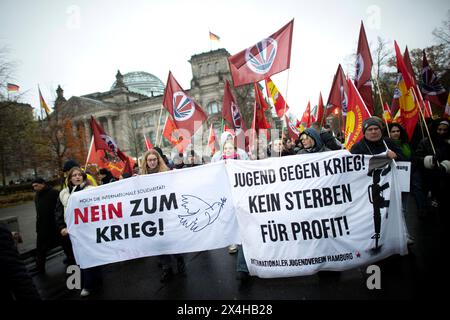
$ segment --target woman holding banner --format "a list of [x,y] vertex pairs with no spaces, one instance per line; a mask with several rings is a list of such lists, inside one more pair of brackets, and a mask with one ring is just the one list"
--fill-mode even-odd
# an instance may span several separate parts
[[[66,209],[71,195],[75,192],[91,188],[93,188],[87,176],[87,174],[78,167],[72,167],[69,171],[67,176],[68,182],[66,188],[62,189],[59,195],[58,203],[55,210],[56,223],[61,234],[72,251],[72,248],[66,223],[67,219],[67,214]],[[80,294],[81,297],[87,297],[93,290],[98,289],[101,285],[102,280],[100,267],[92,267],[94,268],[81,269],[82,290]]]
[[[146,151],[142,158],[141,175],[150,174],[169,171],[170,170],[161,156],[155,149],[151,149]],[[170,280],[173,275],[173,271],[171,265],[171,260],[172,256],[176,257],[177,265],[177,270],[179,274],[184,274],[185,270],[185,265],[184,258],[182,254],[174,254],[176,255],[161,255],[158,257],[160,265],[162,269],[162,274],[160,280],[162,282],[166,282]]]

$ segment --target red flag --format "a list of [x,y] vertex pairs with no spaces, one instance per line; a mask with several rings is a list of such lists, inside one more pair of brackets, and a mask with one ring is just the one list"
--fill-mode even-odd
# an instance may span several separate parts
[[232,125],[232,129],[233,133],[236,137],[237,143],[237,147],[245,150],[248,146],[248,142],[245,137],[245,134],[247,130],[244,122],[242,116],[240,109],[232,93],[230,85],[226,79],[225,84],[222,111],[222,116],[228,123]]
[[255,96],[255,123],[256,127],[254,127],[258,130],[263,129],[268,129],[272,126],[268,123],[264,113],[268,108],[268,106],[260,89],[257,83],[254,84]]
[[363,100],[355,86],[351,80],[348,80],[349,95],[348,108],[346,119],[345,134],[345,146],[347,150],[350,150],[353,145],[357,142],[363,138],[362,126],[363,122],[371,116]]
[[230,124],[232,125],[234,131],[238,134],[242,131],[246,131],[245,123],[244,123],[240,109],[236,102],[231,90],[230,84],[226,79],[224,90],[222,113],[223,118]]
[[450,120],[450,93],[449,93],[443,115],[443,118],[446,119]]
[[[268,123],[264,113],[264,111],[268,109],[268,106],[257,83],[254,83],[255,98],[254,111],[253,122],[252,120],[251,136],[249,137],[250,143],[250,150],[255,150],[256,146],[256,140],[259,135],[259,131],[262,129],[270,129],[270,124]],[[268,139],[268,132],[266,132],[266,136]]]
[[372,115],[373,112],[373,99],[372,92],[371,71],[373,63],[364,27],[362,21],[361,23],[357,53],[355,85],[364,101],[366,106],[368,110]]
[[403,57],[397,44],[394,40],[394,45],[396,54],[397,68],[400,73],[401,73],[406,86],[406,89],[409,90],[414,84],[410,74],[409,73],[405,63]]
[[244,50],[228,58],[234,86],[238,86],[259,81],[274,74],[278,73],[290,67],[290,56],[292,40],[293,26],[294,20],[291,21],[271,36],[262,40],[255,45]]
[[115,161],[113,156],[112,158],[108,151],[102,150],[97,150],[94,143],[92,143],[89,152],[89,156],[87,161],[87,165],[95,165],[100,168],[104,168],[109,170],[115,178],[119,178],[123,173],[127,173],[132,174],[132,169],[135,162],[133,158],[127,157],[126,161]]
[[287,115],[285,115],[285,119],[288,130],[288,133],[291,140],[297,140],[300,134],[300,133],[294,124],[292,123]]
[[207,118],[207,117],[201,108],[192,98],[188,96],[173,76],[169,70],[169,74],[166,87],[164,92],[163,103],[164,106],[172,117],[176,128],[187,130],[192,137],[195,132]]
[[93,141],[90,153],[90,161],[88,158],[88,162],[96,164],[101,167],[106,168],[111,171],[113,175],[117,178],[124,173],[132,174],[132,168],[134,164],[134,160],[129,158],[126,154],[122,152],[114,141],[103,129],[97,122],[92,115],[90,123],[93,134]]
[[324,108],[322,96],[320,91],[319,97],[319,100],[316,112],[316,121],[318,121],[322,126],[324,115]]
[[426,101],[422,101],[422,113],[423,111],[424,118],[429,119],[427,118],[432,118],[432,111],[430,103],[428,100],[424,100]]
[[415,74],[412,65],[407,45],[406,47],[403,55],[403,59],[407,70],[410,75],[413,85],[414,87],[417,84]]
[[439,79],[430,66],[427,60],[425,50],[423,50],[423,55],[421,79],[422,81],[421,91],[423,94],[425,99],[443,108],[446,106],[446,99],[448,95],[447,91],[442,85],[439,80]]
[[328,99],[327,106],[327,110],[326,114],[327,116],[331,114],[336,110],[341,111],[344,116],[347,112],[348,94],[348,87],[345,75],[342,68],[340,64],[339,65],[335,75]]
[[215,131],[214,131],[212,123],[211,122],[210,129],[208,139],[208,145],[211,151],[211,155],[213,155],[216,151],[216,143],[217,139],[216,138]]
[[[306,128],[309,128],[311,124],[311,114],[310,105],[310,101],[308,101],[308,103],[307,107],[304,112],[300,121],[302,125],[304,123],[306,126]],[[302,131],[305,129],[301,130]]]
[[278,90],[273,81],[269,77],[265,79],[266,89],[268,97],[271,97],[275,107],[277,115],[280,119],[289,109],[289,108],[287,104],[281,94]]
[[189,143],[190,143],[190,139],[186,138],[180,134],[180,133],[172,119],[171,119],[169,115],[168,115],[166,119],[166,121],[165,126],[164,126],[162,135],[173,145],[177,148],[179,152],[184,152],[184,150]]
[[152,144],[149,137],[147,137],[144,133],[143,136],[144,134],[144,139],[147,151],[148,150],[154,149],[153,148],[154,146]]

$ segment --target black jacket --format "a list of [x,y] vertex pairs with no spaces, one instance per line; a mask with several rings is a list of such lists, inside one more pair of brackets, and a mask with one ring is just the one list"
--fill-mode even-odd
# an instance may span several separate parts
[[373,142],[367,140],[363,137],[361,140],[353,145],[350,151],[353,154],[359,154],[374,155],[382,153],[387,151],[386,148],[386,144],[389,149],[397,154],[397,161],[401,161],[405,160],[402,155],[402,153],[398,146],[389,138],[383,137],[379,141]]
[[37,216],[36,223],[36,228],[38,243],[43,242],[48,245],[52,246],[58,244],[58,231],[56,227],[55,216],[55,210],[56,204],[58,200],[59,192],[51,187],[47,185],[44,189],[36,193],[35,198],[35,204]]
[[0,224],[0,297],[1,301],[22,300],[41,300],[40,296],[28,272],[24,263],[20,257],[16,247],[11,233],[5,224]]

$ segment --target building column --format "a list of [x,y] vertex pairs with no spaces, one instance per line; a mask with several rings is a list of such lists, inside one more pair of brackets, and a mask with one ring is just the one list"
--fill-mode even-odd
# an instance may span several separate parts
[[115,134],[114,132],[112,116],[107,116],[108,129],[108,133],[114,140],[115,142],[116,140]]
[[89,123],[90,122],[86,119],[83,120],[83,121],[85,136],[86,145],[88,150],[86,151],[89,152],[89,150],[91,139],[91,129]]

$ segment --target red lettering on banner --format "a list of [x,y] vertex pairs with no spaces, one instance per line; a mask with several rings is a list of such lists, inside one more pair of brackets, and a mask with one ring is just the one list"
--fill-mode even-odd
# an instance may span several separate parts
[[116,206],[112,203],[108,204],[107,205],[103,204],[99,206],[98,205],[82,208],[84,209],[75,208],[74,212],[75,216],[74,222],[75,224],[92,222],[96,222],[101,220],[105,220],[117,218],[123,218],[122,203],[118,202]]

